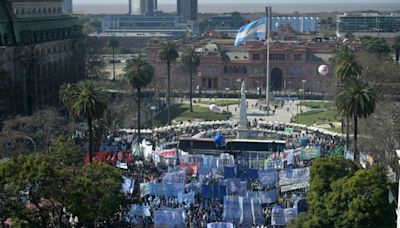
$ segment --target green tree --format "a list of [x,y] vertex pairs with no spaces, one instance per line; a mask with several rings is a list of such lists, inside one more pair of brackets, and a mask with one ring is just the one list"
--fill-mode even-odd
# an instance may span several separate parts
[[310,185],[307,197],[308,207],[308,211],[299,215],[297,219],[294,220],[287,226],[291,228],[325,228],[378,227],[388,228],[394,226],[395,218],[395,211],[393,206],[389,205],[387,198],[388,193],[385,172],[383,169],[376,165],[368,169],[359,169],[358,165],[352,161],[341,158],[323,158],[314,162],[311,168],[311,176]]
[[360,38],[365,50],[368,52],[379,55],[380,56],[385,56],[389,54],[391,50],[391,49],[385,38],[375,37],[367,36],[365,36]]
[[59,97],[62,102],[66,107],[68,111],[70,124],[70,130],[72,135],[74,135],[75,131],[75,123],[72,110],[71,103],[71,99],[73,95],[76,91],[75,84],[69,83],[65,83],[61,85],[59,92]]
[[[352,77],[356,77],[362,74],[363,68],[359,62],[356,55],[353,47],[349,45],[344,45],[335,51],[335,55],[331,61],[334,67],[334,71],[337,78],[341,83],[345,83],[347,79]],[[346,118],[346,145],[349,146],[349,130],[350,122],[349,118]],[[342,118],[342,126],[344,122]]]
[[366,118],[374,112],[377,98],[377,96],[373,89],[369,85],[368,83],[364,82],[358,77],[348,79],[336,99],[336,105],[340,113],[349,118],[353,118],[354,122],[354,142],[353,140],[354,148],[354,157],[355,161],[359,161],[360,156],[358,150],[357,142],[358,128],[358,118]]
[[167,66],[167,110],[168,108],[167,114],[167,118],[169,126],[171,124],[170,105],[170,87],[171,81],[170,83],[171,73],[171,63],[175,61],[179,56],[175,42],[170,40],[165,43],[161,44],[161,49],[159,54],[162,61],[166,62]]
[[76,87],[76,91],[71,98],[71,108],[74,114],[79,117],[86,119],[88,124],[89,140],[89,159],[90,163],[92,162],[93,144],[93,121],[102,117],[107,107],[107,102],[103,93],[103,92],[94,82],[86,80],[78,83]]
[[119,47],[119,41],[116,37],[112,36],[114,37],[111,37],[109,41],[109,45],[112,49],[113,65],[113,81],[115,81],[115,49]]
[[132,62],[128,63],[128,64],[125,70],[127,79],[128,79],[129,83],[137,92],[137,119],[138,139],[138,143],[140,143],[141,139],[140,129],[141,125],[141,122],[140,113],[142,110],[140,109],[141,97],[141,88],[146,86],[151,83],[154,73],[154,69],[150,64],[143,60],[139,59],[134,59]]
[[189,81],[190,79],[189,88],[190,86],[189,91],[190,108],[190,112],[193,112],[192,100],[193,92],[193,85],[192,80],[193,82],[192,75],[193,71],[195,71],[200,63],[200,57],[198,53],[192,48],[190,48],[186,50],[182,56],[182,63],[188,68],[189,72]]

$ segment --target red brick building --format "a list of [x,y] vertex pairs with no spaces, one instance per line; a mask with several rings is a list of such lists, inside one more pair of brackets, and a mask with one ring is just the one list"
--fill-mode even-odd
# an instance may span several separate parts
[[[266,57],[267,49],[266,45],[259,41],[249,41],[244,45],[235,47],[232,40],[214,40],[207,39],[189,43],[178,42],[179,52],[183,52],[186,47],[194,46],[201,56],[201,61],[194,78],[194,86],[204,90],[225,90],[225,88],[229,88],[233,90],[238,88],[238,79],[246,80],[248,89],[254,91],[258,88],[265,89],[266,69]],[[334,79],[332,68],[327,76],[318,75],[318,67],[323,64],[329,65],[329,58],[331,58],[336,47],[336,43],[332,42],[307,42],[285,41],[276,41],[271,43],[270,58],[270,71],[271,75],[270,82],[271,90],[276,91],[289,91],[296,92],[304,87],[306,91],[317,92],[325,92]],[[166,64],[159,60],[158,52],[161,40],[151,40],[147,46],[147,51],[148,61],[155,66],[155,73],[156,83],[160,83],[161,89],[166,75]],[[186,90],[189,81],[187,72],[185,72],[178,59],[173,68],[172,73],[172,78],[173,88],[178,89]]]

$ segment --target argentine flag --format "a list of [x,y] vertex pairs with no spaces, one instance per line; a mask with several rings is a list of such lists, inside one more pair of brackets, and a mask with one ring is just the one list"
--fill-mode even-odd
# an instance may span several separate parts
[[234,45],[237,46],[248,40],[255,38],[261,40],[265,39],[266,35],[266,17],[263,17],[241,27],[238,31]]

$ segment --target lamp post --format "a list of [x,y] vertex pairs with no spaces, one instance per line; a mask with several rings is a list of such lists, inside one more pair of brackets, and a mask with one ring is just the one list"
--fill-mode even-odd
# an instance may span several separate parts
[[[396,227],[399,228],[400,228],[400,194],[399,195],[398,193],[398,198],[396,211],[397,219],[397,223]],[[400,165],[400,149],[398,149],[397,151],[396,149],[396,154],[399,159],[398,161]],[[399,193],[400,193],[400,181],[399,179],[398,190],[399,188]]]
[[154,106],[152,106],[148,109],[150,109],[151,117],[151,128],[153,128],[153,113],[156,109],[156,107]]
[[228,97],[228,93],[230,89],[229,88],[225,88],[226,98],[226,102],[227,112],[229,112],[229,108]]
[[[299,108],[300,103],[299,103],[295,106],[297,106],[296,117],[296,123],[298,123]],[[302,91],[303,93],[304,95],[304,90],[303,89],[299,89],[299,95]]]
[[238,107],[240,107],[240,83],[243,81],[240,79],[236,79],[238,90]]
[[302,84],[303,96],[303,101],[304,103],[305,91],[305,86],[306,80],[302,80]]

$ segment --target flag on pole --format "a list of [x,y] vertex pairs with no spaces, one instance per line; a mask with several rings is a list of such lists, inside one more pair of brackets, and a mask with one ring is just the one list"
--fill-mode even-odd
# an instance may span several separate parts
[[237,46],[243,43],[248,40],[256,38],[260,40],[261,40],[265,39],[266,35],[266,17],[262,17],[262,18],[256,20],[252,22],[241,27],[238,31],[234,45]]
[[394,196],[391,190],[389,189],[388,201],[390,205],[394,200]]

